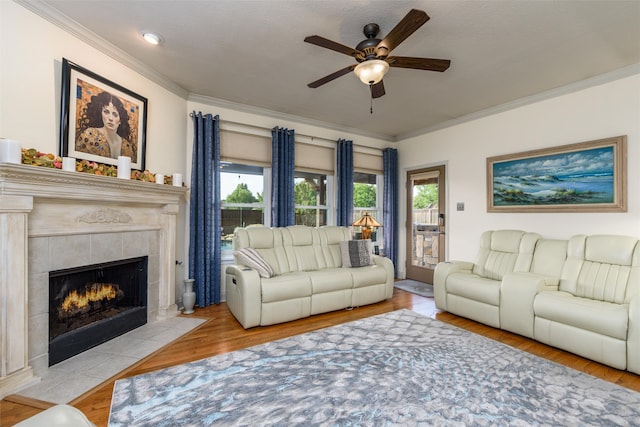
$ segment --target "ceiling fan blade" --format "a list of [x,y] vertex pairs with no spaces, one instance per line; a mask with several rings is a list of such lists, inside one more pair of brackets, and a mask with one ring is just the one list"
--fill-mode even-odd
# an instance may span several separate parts
[[320,79],[306,85],[311,88],[316,88],[327,83],[352,71],[356,67],[356,63],[352,65],[337,71]]
[[448,69],[450,65],[450,60],[427,58],[401,57],[393,56],[386,59],[390,66],[390,67],[405,68],[425,70],[436,71],[442,72]]
[[372,98],[377,98],[381,97],[385,94],[385,90],[384,85],[382,80],[376,84],[370,86],[371,94]]
[[308,43],[312,44],[335,51],[341,53],[354,57],[363,57],[363,53],[357,50],[317,35],[313,35],[305,38],[304,41]]
[[396,47],[431,18],[423,11],[415,9],[412,9],[387,35],[376,47],[376,53],[379,58],[384,58]]

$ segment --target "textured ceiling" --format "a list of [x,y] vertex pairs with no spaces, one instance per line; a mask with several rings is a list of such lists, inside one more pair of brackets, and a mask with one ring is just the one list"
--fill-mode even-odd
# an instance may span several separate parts
[[[102,39],[134,59],[136,63],[152,70],[164,80],[190,94],[208,97],[329,124],[334,127],[391,140],[398,140],[430,130],[571,84],[622,69],[635,69],[640,62],[640,1],[568,0],[564,1],[490,0],[461,1],[265,0],[168,1],[164,0],[97,0],[87,1],[55,0],[19,1],[58,22],[70,22],[90,39]],[[364,37],[361,27],[370,22],[379,24],[382,39],[411,8],[423,9],[432,18],[393,51],[393,55],[451,59],[451,67],[443,73],[392,68],[384,79],[386,95],[374,101],[371,115],[369,89],[351,73],[315,89],[308,88],[306,84],[355,62],[351,57],[303,42],[306,35],[319,35],[354,48]],[[163,35],[164,44],[154,47],[146,44],[139,34],[146,29]]]

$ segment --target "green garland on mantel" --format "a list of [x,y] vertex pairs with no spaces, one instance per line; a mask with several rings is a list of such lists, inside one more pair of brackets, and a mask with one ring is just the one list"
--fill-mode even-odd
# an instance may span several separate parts
[[[22,164],[58,169],[62,169],[62,157],[49,153],[44,153],[32,148],[27,149],[23,147],[22,152]],[[83,160],[76,160],[75,171],[80,172],[103,176],[117,177],[117,166]],[[131,170],[131,180],[156,183],[155,174],[147,170],[143,171],[135,170]],[[168,185],[172,185],[172,176],[164,176],[164,184]]]

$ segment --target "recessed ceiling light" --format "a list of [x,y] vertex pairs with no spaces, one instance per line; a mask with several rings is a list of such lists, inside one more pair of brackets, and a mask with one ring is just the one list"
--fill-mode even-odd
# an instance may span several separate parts
[[162,43],[163,41],[162,37],[160,35],[150,32],[143,32],[142,35],[145,40],[149,43],[153,45],[158,45]]

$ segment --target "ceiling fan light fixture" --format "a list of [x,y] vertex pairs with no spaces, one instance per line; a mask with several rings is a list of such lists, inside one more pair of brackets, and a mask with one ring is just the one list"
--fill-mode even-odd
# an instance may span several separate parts
[[355,75],[366,85],[373,85],[379,83],[387,72],[389,68],[389,64],[385,61],[377,59],[373,59],[371,60],[367,60],[357,65],[354,70]]

